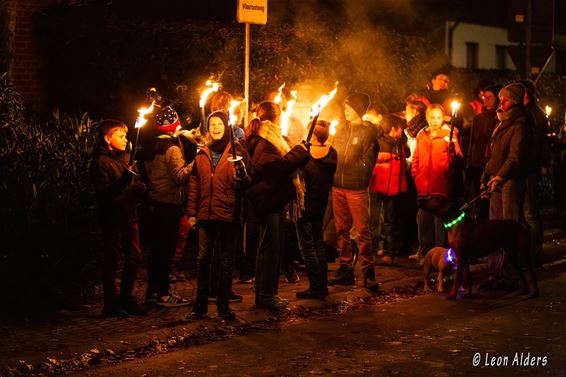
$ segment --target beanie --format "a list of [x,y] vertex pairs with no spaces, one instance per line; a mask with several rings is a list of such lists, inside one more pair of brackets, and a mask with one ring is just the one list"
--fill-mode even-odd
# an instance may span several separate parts
[[500,90],[499,94],[499,98],[506,98],[517,104],[523,104],[525,92],[525,88],[522,84],[518,83],[513,83],[506,86]]
[[368,108],[370,104],[370,99],[368,95],[364,93],[355,93],[345,98],[345,104],[349,105],[359,116],[361,118],[366,113]]
[[180,121],[177,112],[168,106],[161,109],[155,118],[155,128],[160,131],[167,132],[174,132],[180,124]]

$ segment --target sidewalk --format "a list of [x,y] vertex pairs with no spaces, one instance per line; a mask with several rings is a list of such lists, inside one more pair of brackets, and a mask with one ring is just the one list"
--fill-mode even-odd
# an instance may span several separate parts
[[[355,286],[329,286],[330,294],[325,300],[297,300],[294,293],[307,288],[306,270],[299,268],[300,281],[296,284],[288,284],[282,274],[280,284],[280,296],[291,301],[288,310],[278,316],[265,309],[255,309],[253,285],[234,282],[233,289],[243,296],[243,302],[230,304],[238,317],[237,324],[226,323],[217,319],[215,303],[209,303],[209,319],[188,322],[186,318],[191,306],[180,308],[153,308],[144,316],[124,318],[102,318],[101,313],[101,296],[96,304],[86,305],[73,311],[61,311],[54,320],[28,324],[0,324],[0,375],[38,375],[37,367],[41,370],[63,371],[95,365],[101,360],[123,360],[163,351],[178,344],[195,344],[212,341],[262,328],[276,328],[290,321],[307,317],[311,313],[347,307],[347,303],[354,303],[360,299],[368,298],[373,295],[361,286],[361,273],[358,265]],[[386,294],[395,289],[405,287],[414,294],[418,294],[422,286],[422,266],[409,260],[405,256],[396,259],[396,266],[376,266],[376,274],[382,292]],[[545,231],[545,263],[562,263],[566,257],[566,235],[558,230],[553,229]],[[173,284],[173,290],[188,298],[193,297],[196,288],[194,275],[186,281]],[[134,293],[139,299],[143,298],[146,282],[143,270]],[[478,273],[484,269],[483,265],[475,265],[473,270],[476,283],[480,278]],[[329,265],[329,277],[338,267],[338,262]]]

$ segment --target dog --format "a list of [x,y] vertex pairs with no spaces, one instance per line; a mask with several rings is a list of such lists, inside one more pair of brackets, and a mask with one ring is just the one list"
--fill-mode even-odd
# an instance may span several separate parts
[[441,247],[434,247],[428,251],[423,261],[424,283],[424,288],[425,292],[429,292],[431,290],[429,286],[429,276],[433,269],[438,271],[437,282],[437,292],[443,292],[443,275],[452,273],[455,263],[454,255],[452,249],[448,249]]
[[487,255],[499,249],[505,249],[509,264],[519,272],[524,288],[524,293],[529,293],[529,297],[537,297],[539,293],[537,280],[532,266],[530,248],[530,235],[525,226],[515,220],[484,220],[471,218],[459,209],[445,195],[433,195],[426,197],[419,197],[416,204],[422,209],[433,213],[443,221],[447,229],[449,245],[454,252],[457,267],[453,285],[447,299],[456,300],[458,289],[461,285],[464,277],[467,284],[468,292],[464,297],[472,297],[471,275],[469,268],[470,262]]

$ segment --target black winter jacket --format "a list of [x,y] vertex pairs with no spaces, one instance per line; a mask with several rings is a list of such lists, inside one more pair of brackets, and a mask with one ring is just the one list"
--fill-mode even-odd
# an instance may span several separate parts
[[367,189],[369,185],[372,171],[374,167],[379,150],[377,128],[369,122],[365,122],[361,125],[352,125],[348,123],[338,127],[333,141],[333,145],[337,152],[338,159],[337,168],[333,184],[335,187],[356,190]]
[[328,147],[324,146],[311,146],[311,158],[302,171],[305,184],[305,210],[302,217],[310,220],[323,219],[328,202],[329,193],[332,186],[337,164],[337,152],[332,146]]

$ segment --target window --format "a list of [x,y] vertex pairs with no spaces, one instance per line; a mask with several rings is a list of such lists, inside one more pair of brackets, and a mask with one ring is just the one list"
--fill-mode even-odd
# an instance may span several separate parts
[[470,69],[477,69],[478,67],[478,53],[479,47],[478,43],[471,42],[467,42],[466,45],[466,67]]
[[496,68],[501,70],[506,69],[507,69],[507,47],[502,45],[497,45],[495,46],[496,50]]

